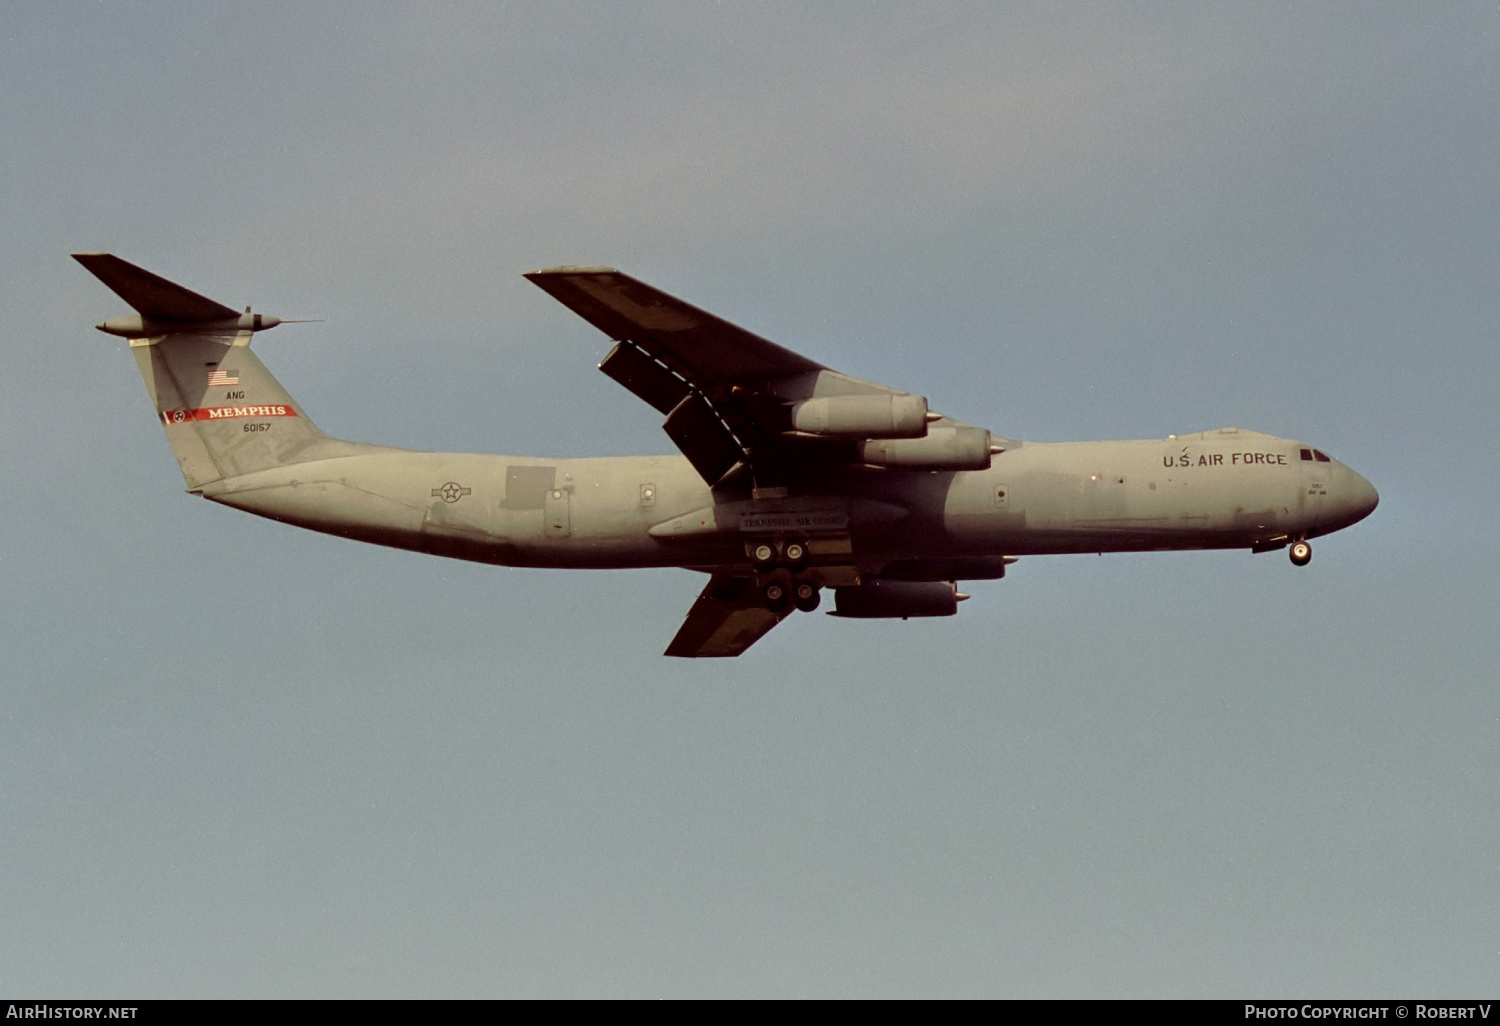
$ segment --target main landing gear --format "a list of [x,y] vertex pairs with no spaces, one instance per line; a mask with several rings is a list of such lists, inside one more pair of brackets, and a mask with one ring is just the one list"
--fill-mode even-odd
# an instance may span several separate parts
[[767,608],[777,612],[785,611],[790,604],[802,612],[813,612],[820,605],[820,584],[803,576],[787,581],[778,576],[765,583],[762,587],[762,595]]
[[1306,541],[1296,541],[1289,546],[1289,557],[1292,564],[1299,567],[1305,566],[1312,560],[1312,546]]
[[820,583],[814,575],[801,573],[809,556],[807,543],[799,538],[782,542],[760,541],[747,546],[748,553],[756,567],[765,575],[762,579],[761,594],[767,608],[782,613],[790,606],[805,612],[814,611],[820,604]]
[[818,585],[808,580],[793,581],[792,594],[794,603],[799,611],[810,612],[816,610],[820,603],[820,590]]
[[769,569],[778,565],[794,569],[801,567],[806,561],[808,554],[807,544],[799,539],[777,544],[769,541],[756,542],[749,546],[749,554],[759,568]]

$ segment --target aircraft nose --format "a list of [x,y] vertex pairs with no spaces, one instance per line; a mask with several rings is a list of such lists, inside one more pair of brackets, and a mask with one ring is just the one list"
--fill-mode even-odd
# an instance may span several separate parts
[[1378,492],[1368,480],[1353,470],[1346,467],[1343,482],[1340,488],[1337,502],[1339,518],[1345,526],[1351,525],[1369,516],[1375,509],[1379,502]]

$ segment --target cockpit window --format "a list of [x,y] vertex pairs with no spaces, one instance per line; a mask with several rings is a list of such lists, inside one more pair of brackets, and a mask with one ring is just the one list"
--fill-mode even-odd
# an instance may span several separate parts
[[1331,458],[1320,450],[1314,450],[1314,454],[1316,462],[1331,462]]
[[1314,458],[1312,450],[1307,448],[1302,448],[1300,451],[1301,461],[1313,461]]

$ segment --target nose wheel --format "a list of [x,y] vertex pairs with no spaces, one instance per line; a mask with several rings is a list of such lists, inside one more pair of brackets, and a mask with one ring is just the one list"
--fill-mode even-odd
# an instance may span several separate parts
[[1293,543],[1289,548],[1289,558],[1292,564],[1299,567],[1305,566],[1312,560],[1312,547],[1307,541],[1299,541]]

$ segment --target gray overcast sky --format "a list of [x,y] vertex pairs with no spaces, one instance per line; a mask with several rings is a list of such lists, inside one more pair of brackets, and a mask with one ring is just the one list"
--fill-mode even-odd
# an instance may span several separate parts
[[[100,3],[7,4],[0,11],[0,275],[7,368],[0,387],[0,993],[34,996],[626,995],[1477,996],[1500,980],[1500,549],[1495,538],[1500,11],[1475,4],[1004,5]],[[736,662],[675,662],[660,656],[702,580],[684,571],[538,572],[461,564],[308,534],[188,497],[123,343],[90,328],[125,307],[66,255],[108,249],[233,306],[329,320],[260,336],[257,351],[329,432],[416,448],[569,456],[671,451],[655,413],[594,370],[606,340],[518,276],[551,263],[610,263],[847,373],[926,393],[940,409],[1022,439],[1152,437],[1235,424],[1320,444],[1374,481],[1383,505],[1296,571],[1281,553],[1027,558],[946,621],[866,623],[798,616]]]

